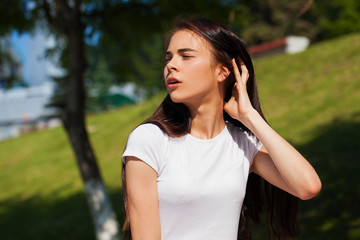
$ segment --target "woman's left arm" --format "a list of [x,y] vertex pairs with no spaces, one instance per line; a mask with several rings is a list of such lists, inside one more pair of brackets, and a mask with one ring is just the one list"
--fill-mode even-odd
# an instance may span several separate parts
[[248,71],[244,63],[241,62],[241,74],[233,58],[233,66],[236,82],[231,99],[224,105],[224,110],[232,117],[240,121],[262,142],[263,146],[255,157],[252,165],[251,170],[272,184],[280,188],[301,199],[309,199],[315,196],[321,190],[321,182],[316,172],[307,160],[293,147],[289,143],[273,130],[252,106],[247,93],[246,84],[249,77]]
[[263,146],[255,157],[252,165],[251,170],[262,177],[270,183],[304,200],[314,197],[321,190],[321,182],[316,172],[307,160],[292,146],[268,125],[255,109],[242,118],[242,123],[250,129],[255,135],[262,142]]

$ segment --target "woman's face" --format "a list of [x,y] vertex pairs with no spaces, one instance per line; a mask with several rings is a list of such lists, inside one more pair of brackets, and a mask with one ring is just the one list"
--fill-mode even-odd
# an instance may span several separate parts
[[218,91],[218,85],[215,68],[214,58],[210,50],[210,45],[202,38],[193,32],[188,30],[181,30],[172,35],[165,57],[166,64],[164,70],[164,78],[168,91],[173,102],[179,103],[190,104],[210,100]]

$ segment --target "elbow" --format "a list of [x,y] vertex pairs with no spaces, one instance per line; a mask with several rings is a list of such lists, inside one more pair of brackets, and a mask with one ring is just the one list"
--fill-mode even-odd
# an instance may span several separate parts
[[320,179],[316,179],[307,184],[306,188],[300,193],[298,197],[302,200],[308,200],[316,196],[320,191],[322,187],[322,183],[321,183]]

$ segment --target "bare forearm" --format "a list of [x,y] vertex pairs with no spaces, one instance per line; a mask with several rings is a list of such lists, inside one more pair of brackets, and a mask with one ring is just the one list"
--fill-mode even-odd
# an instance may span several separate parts
[[133,240],[159,240],[161,239],[160,226],[158,223],[159,219],[154,219],[154,216],[144,216],[144,213],[134,213],[134,210],[133,212],[130,216],[130,222],[132,237]]
[[293,191],[290,192],[295,192],[297,196],[303,199],[307,199],[313,197],[321,189],[321,183],[319,178],[314,169],[304,157],[293,147],[270,127],[255,110],[242,117],[241,121],[252,131],[263,144],[268,153],[279,172],[284,183]]

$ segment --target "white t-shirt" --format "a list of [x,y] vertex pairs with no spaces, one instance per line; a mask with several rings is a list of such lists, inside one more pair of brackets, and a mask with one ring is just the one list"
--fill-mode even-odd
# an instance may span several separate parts
[[239,128],[227,122],[223,132],[211,139],[199,139],[189,134],[179,138],[171,138],[164,134],[156,125],[148,123],[139,126],[130,134],[125,151],[122,158],[124,162],[126,156],[133,156],[139,158],[155,170],[158,174],[157,180],[159,200],[159,210],[161,225],[161,240],[236,240],[241,208],[244,199],[249,170],[254,157],[262,145],[256,138],[244,132]]

